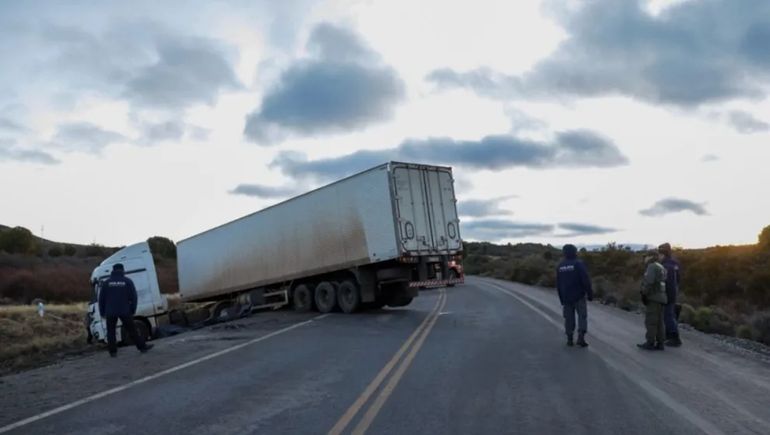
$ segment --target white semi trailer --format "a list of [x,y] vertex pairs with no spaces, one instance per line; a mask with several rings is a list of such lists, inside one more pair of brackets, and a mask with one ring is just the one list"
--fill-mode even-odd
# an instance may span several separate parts
[[[317,310],[324,313],[336,310],[351,313],[365,307],[404,306],[410,303],[421,287],[453,284],[460,281],[448,267],[449,262],[459,259],[462,247],[451,168],[411,163],[389,162],[180,241],[177,245],[179,288],[182,300],[190,302],[214,301],[212,315],[217,317],[233,310],[288,302],[298,311]],[[156,298],[151,315],[155,316],[159,304]],[[109,259],[115,263],[121,256],[119,251]],[[157,283],[153,268],[150,281]],[[98,270],[106,271],[106,263]]]

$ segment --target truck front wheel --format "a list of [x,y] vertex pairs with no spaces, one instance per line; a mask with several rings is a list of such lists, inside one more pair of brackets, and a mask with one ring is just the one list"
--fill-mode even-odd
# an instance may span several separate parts
[[339,285],[337,293],[337,300],[339,305],[343,312],[348,313],[353,313],[359,310],[361,303],[361,295],[359,287],[356,283],[350,280],[345,280]]
[[337,295],[336,297],[337,290],[335,285],[327,281],[323,281],[316,286],[315,291],[314,300],[319,312],[324,313],[332,312],[337,307]]
[[294,290],[292,299],[293,301],[294,310],[297,312],[310,312],[313,308],[314,303],[313,292],[309,286],[305,284],[302,284],[297,286]]

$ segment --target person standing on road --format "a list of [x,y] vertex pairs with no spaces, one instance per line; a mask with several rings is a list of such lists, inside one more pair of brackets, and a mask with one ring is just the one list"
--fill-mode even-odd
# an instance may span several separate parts
[[556,273],[556,285],[560,302],[563,307],[563,314],[565,321],[565,332],[567,336],[567,346],[574,346],[573,337],[575,326],[575,313],[578,317],[578,335],[577,346],[587,347],[588,343],[584,340],[587,332],[587,301],[593,300],[593,293],[590,279],[586,267],[582,261],[577,258],[577,249],[574,245],[568,244],[563,247],[564,258],[558,266]]
[[133,281],[126,277],[123,264],[117,263],[113,267],[110,277],[101,283],[99,297],[99,307],[100,315],[107,321],[107,337],[109,353],[111,357],[117,356],[116,332],[116,326],[119,319],[132,341],[140,352],[145,353],[153,346],[145,343],[143,338],[138,335],[134,324],[133,317],[137,308],[137,294]]
[[678,347],[683,345],[679,335],[676,312],[676,306],[679,286],[681,277],[680,272],[680,264],[672,255],[672,249],[670,243],[664,243],[659,246],[658,251],[663,257],[661,263],[666,270],[667,275],[666,284],[666,288],[667,302],[664,308],[664,319],[666,340],[665,343],[667,346]]
[[658,260],[658,253],[650,253],[645,256],[646,269],[642,280],[641,289],[641,297],[646,309],[645,314],[646,342],[636,345],[644,350],[664,350],[664,327],[663,310],[667,302],[666,287],[666,269]]

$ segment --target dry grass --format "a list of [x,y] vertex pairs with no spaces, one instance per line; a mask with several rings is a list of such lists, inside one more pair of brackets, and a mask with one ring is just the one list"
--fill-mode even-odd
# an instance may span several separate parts
[[88,349],[86,342],[86,335],[83,319],[87,308],[85,303],[46,306],[45,317],[40,317],[35,306],[26,305],[4,306],[0,307],[0,342],[4,345],[0,346],[0,375],[15,371],[56,361],[64,354]]

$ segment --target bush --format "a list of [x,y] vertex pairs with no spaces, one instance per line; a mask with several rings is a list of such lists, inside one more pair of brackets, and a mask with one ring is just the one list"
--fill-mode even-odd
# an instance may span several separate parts
[[62,249],[58,246],[53,246],[55,247],[50,248],[48,252],[48,255],[51,257],[60,257],[63,253]]
[[755,332],[755,339],[765,344],[770,345],[770,311],[763,311],[765,312],[760,312],[753,315],[751,323]]
[[76,248],[73,246],[68,244],[64,246],[64,250],[63,251],[64,255],[69,256],[74,256],[77,252]]
[[165,258],[176,259],[176,247],[173,241],[167,238],[158,236],[155,236],[148,239],[147,241],[150,247],[150,249],[153,255]]
[[679,319],[680,322],[689,324],[693,326],[695,319],[695,314],[696,310],[692,306],[688,304],[682,304]]
[[108,252],[107,248],[98,244],[94,243],[87,246],[85,250],[85,257],[106,257]]
[[706,307],[700,307],[695,311],[694,318],[694,322],[693,326],[700,331],[708,333],[716,333],[724,335],[734,335],[734,328],[728,315],[722,310],[718,308]]
[[748,325],[740,325],[736,330],[736,336],[743,339],[753,340],[753,332],[752,328]]
[[36,243],[34,235],[27,229],[22,227],[16,227],[11,229],[0,231],[0,250],[4,251],[11,254],[33,254],[36,250]]

